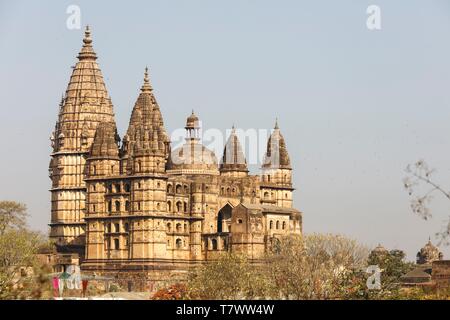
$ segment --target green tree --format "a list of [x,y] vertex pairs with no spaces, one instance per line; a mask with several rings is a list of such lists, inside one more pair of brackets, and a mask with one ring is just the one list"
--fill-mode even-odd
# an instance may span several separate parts
[[360,270],[365,264],[369,250],[354,240],[340,235],[324,234],[312,234],[304,237],[288,236],[279,240],[269,252],[267,258],[267,278],[270,282],[269,289],[273,298],[294,299],[338,299],[344,297],[347,289],[354,285],[352,276],[355,270]]
[[0,299],[31,298],[37,298],[41,296],[44,284],[49,282],[45,275],[49,270],[44,270],[36,255],[44,246],[48,246],[48,238],[41,233],[28,230],[26,226],[26,220],[27,214],[25,205],[9,201],[1,201],[0,207]]
[[216,260],[205,264],[192,272],[187,285],[189,297],[193,299],[252,299],[264,297],[264,278],[259,270],[258,266],[250,263],[244,256],[238,254],[224,253]]
[[12,201],[0,201],[0,235],[4,234],[7,230],[12,229],[22,229],[26,227],[26,220],[28,216],[27,211],[26,205],[24,204]]

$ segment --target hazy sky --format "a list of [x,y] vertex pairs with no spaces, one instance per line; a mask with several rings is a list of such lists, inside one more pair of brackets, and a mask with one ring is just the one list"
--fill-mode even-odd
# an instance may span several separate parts
[[[32,227],[45,230],[50,219],[50,201],[48,167],[51,151],[49,137],[56,120],[60,98],[65,89],[82,43],[83,30],[68,30],[66,8],[74,3],[81,8],[81,23],[91,25],[95,51],[114,105],[119,132],[124,133],[142,81],[144,66],[149,65],[153,87],[169,132],[183,126],[186,117],[193,108],[203,121],[205,128],[228,129],[233,123],[240,128],[271,129],[276,116],[286,140],[294,169],[295,206],[304,212],[304,231],[343,233],[371,246],[381,243],[390,249],[404,249],[412,260],[419,248],[443,226],[450,212],[450,203],[437,196],[432,206],[434,218],[426,223],[410,211],[408,197],[401,184],[406,165],[423,157],[437,172],[437,180],[450,189],[450,4],[449,0],[433,1],[393,0],[266,1],[258,0],[174,1],[163,0],[121,3],[108,1],[0,1],[0,197],[28,204]],[[382,30],[370,32],[366,26],[366,9],[372,3],[381,7]],[[450,248],[441,248],[446,257],[450,259]]]

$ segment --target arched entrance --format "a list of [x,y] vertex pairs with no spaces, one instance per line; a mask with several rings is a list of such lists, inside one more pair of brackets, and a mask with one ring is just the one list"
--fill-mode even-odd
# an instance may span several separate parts
[[218,215],[217,226],[217,232],[221,233],[222,232],[230,232],[232,208],[229,204],[227,204],[219,211]]

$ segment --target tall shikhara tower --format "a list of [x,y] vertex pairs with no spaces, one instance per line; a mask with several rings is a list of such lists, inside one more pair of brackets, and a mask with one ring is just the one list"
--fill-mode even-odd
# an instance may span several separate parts
[[78,56],[78,61],[74,68],[64,96],[61,101],[59,113],[55,128],[51,136],[53,150],[49,167],[49,174],[52,181],[51,194],[51,237],[55,242],[59,252],[75,252],[84,255],[85,235],[85,224],[84,220],[85,210],[86,188],[84,180],[86,158],[92,145],[98,124],[102,122],[114,124],[114,115],[112,103],[106,89],[102,74],[96,61],[97,57],[93,49],[89,27],[87,26],[82,48]]

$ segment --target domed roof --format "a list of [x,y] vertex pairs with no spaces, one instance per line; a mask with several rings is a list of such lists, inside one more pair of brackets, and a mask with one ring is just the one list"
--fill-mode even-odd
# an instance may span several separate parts
[[219,175],[217,159],[214,152],[202,145],[198,136],[200,127],[199,126],[199,119],[193,112],[187,119],[186,128],[186,142],[181,146],[175,149],[169,154],[169,158],[167,164],[167,170],[172,174],[204,174]]
[[378,244],[378,246],[373,249],[372,252],[377,253],[388,253],[388,250],[385,248],[380,244]]
[[430,238],[429,241],[420,250],[417,254],[417,263],[420,264],[430,263],[434,261],[442,259],[442,254],[437,247],[432,244]]
[[189,174],[211,174],[218,175],[218,166],[217,159],[213,151],[207,148],[196,140],[192,139],[186,141],[182,146],[173,150],[170,154],[167,169],[170,173]]
[[191,115],[187,118],[186,125],[186,129],[191,128],[199,128],[199,118],[195,115],[193,109]]

